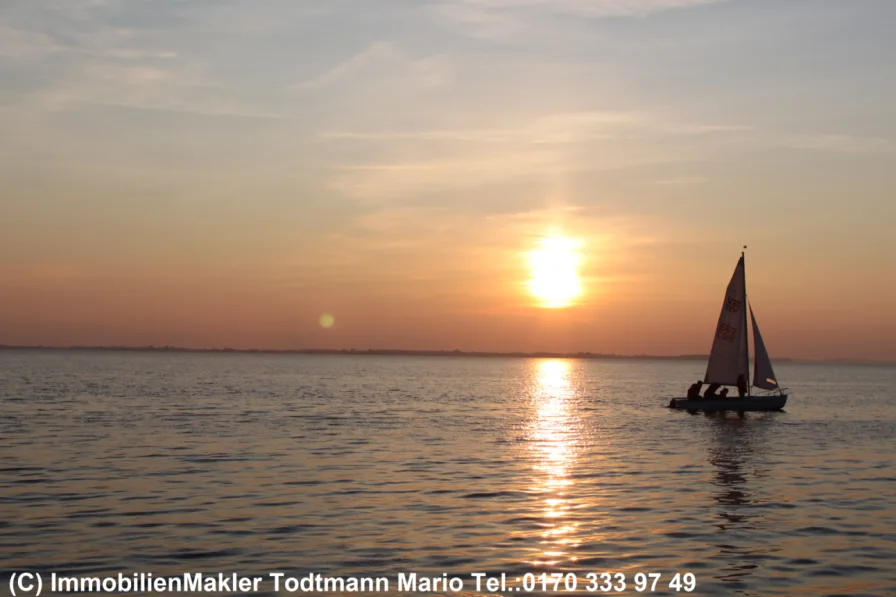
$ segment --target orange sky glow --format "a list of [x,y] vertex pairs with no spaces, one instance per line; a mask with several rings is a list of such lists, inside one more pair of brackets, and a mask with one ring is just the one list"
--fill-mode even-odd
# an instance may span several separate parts
[[[848,3],[757,3],[704,0],[589,2],[446,0],[438,8],[386,2],[374,16],[335,3],[312,10],[302,3],[276,3],[262,10],[208,3],[165,3],[150,20],[137,4],[72,2],[51,13],[26,4],[0,10],[0,172],[0,344],[169,346],[285,349],[322,348],[580,352],[671,355],[708,353],[726,283],[746,244],[747,289],[772,357],[896,359],[896,277],[890,275],[896,255],[896,169],[892,168],[896,135],[894,51],[884,7],[853,10]],[[325,42],[311,32],[330,31]]]

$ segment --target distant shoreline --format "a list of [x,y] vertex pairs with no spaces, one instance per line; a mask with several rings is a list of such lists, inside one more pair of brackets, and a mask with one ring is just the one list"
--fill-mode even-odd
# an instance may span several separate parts
[[[645,354],[629,355],[583,352],[567,353],[545,352],[496,352],[449,350],[353,349],[245,349],[223,348],[197,348],[162,346],[22,346],[0,345],[0,350],[52,350],[130,352],[237,354],[327,355],[346,356],[412,356],[437,357],[540,358],[556,358],[602,360],[653,360],[706,361],[709,355],[651,355]],[[773,360],[777,363],[883,365],[894,365],[894,362],[866,359],[802,359],[781,357]]]
[[190,353],[286,354],[309,355],[402,356],[491,357],[528,358],[576,358],[599,359],[638,359],[661,360],[706,360],[708,355],[680,355],[672,356],[650,355],[622,355],[584,352],[570,353],[540,352],[496,352],[449,350],[355,349],[326,349],[316,348],[294,349],[246,349],[224,348],[198,348],[161,346],[19,346],[0,345],[0,350],[63,350]]

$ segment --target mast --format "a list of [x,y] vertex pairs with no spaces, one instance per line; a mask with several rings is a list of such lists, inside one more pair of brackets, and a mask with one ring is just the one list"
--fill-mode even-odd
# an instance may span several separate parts
[[743,319],[744,341],[747,362],[746,375],[747,395],[751,396],[750,364],[749,353],[749,342],[747,304],[746,278],[745,271],[745,251],[748,247],[744,244],[742,254],[742,258],[744,261],[744,266],[742,269],[744,294],[744,298]]

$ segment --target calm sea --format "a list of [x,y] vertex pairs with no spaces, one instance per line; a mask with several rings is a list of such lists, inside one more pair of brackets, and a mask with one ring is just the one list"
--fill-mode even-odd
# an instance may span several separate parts
[[652,594],[670,595],[675,574],[693,573],[696,595],[896,595],[896,368],[778,364],[778,376],[793,392],[785,412],[721,416],[690,415],[663,407],[704,372],[703,362],[186,354],[49,351],[2,351],[0,363],[0,590],[9,593],[9,578],[18,571],[92,578],[148,572],[161,579],[199,572],[265,576],[256,592],[226,587],[228,594],[274,595],[272,571],[299,580],[311,574],[343,578],[382,577],[390,581],[389,594],[398,594],[399,573],[461,578],[463,595],[477,594],[473,573],[506,574],[506,593],[542,592],[541,574],[563,573],[557,592],[599,593],[602,572],[625,574],[625,594],[651,594],[652,574],[661,573]]

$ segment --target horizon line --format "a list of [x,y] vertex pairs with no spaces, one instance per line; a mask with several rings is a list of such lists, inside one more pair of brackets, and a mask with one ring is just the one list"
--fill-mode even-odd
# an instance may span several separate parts
[[[662,360],[708,360],[709,354],[652,355],[644,353],[638,354],[594,353],[589,351],[569,352],[529,351],[485,351],[411,349],[366,349],[346,348],[338,349],[316,348],[284,349],[244,348],[202,348],[147,345],[143,346],[75,345],[66,346],[50,345],[8,345],[0,344],[0,350],[82,350],[105,351],[208,353],[283,354],[369,356],[430,356],[529,358],[605,359]],[[843,357],[814,359],[786,357],[780,357],[773,360],[777,362],[821,364],[896,365],[896,361],[874,359]]]

